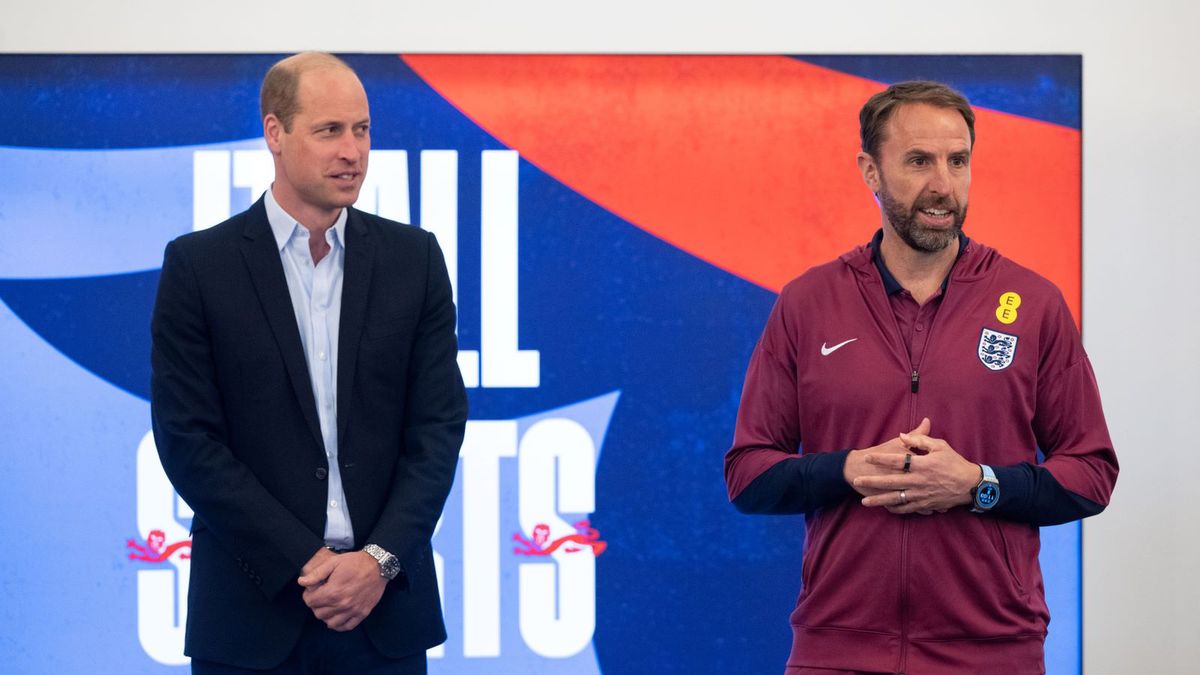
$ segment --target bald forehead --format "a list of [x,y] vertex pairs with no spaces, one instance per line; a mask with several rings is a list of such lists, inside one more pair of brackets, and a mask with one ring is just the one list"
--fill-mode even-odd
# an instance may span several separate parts
[[344,61],[330,54],[321,52],[303,52],[283,59],[277,63],[275,67],[287,70],[298,76],[313,69],[326,68],[342,69],[353,74],[353,70]]
[[260,94],[260,111],[263,119],[272,114],[278,118],[285,130],[290,132],[293,119],[301,107],[300,88],[311,90],[311,86],[304,86],[303,82],[315,79],[337,83],[352,82],[359,92],[363,90],[361,82],[351,67],[339,58],[323,52],[303,52],[283,59],[273,65],[264,78]]

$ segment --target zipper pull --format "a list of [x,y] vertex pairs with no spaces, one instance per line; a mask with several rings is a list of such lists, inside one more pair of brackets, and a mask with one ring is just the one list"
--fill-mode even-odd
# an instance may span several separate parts
[[914,369],[911,376],[911,392],[915,394],[919,392],[919,376],[918,371]]

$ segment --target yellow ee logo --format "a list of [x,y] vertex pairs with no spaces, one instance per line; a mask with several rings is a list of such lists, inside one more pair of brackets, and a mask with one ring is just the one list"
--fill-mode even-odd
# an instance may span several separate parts
[[1010,291],[1002,294],[999,299],[999,304],[995,311],[996,319],[1004,324],[1011,324],[1017,320],[1018,316],[1017,310],[1021,304],[1022,300],[1018,293]]

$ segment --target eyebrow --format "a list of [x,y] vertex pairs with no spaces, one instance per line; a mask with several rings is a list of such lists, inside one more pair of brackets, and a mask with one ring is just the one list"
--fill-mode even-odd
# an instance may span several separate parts
[[[311,129],[315,130],[327,127],[334,126],[340,127],[346,124],[340,120],[327,119],[313,123]],[[370,125],[370,118],[364,118],[350,124],[350,126],[355,127],[365,125]]]
[[[926,158],[936,157],[936,153],[926,150],[918,148],[914,148],[905,152],[904,158],[915,158],[919,157]],[[971,157],[971,149],[954,150],[946,154],[949,157]]]

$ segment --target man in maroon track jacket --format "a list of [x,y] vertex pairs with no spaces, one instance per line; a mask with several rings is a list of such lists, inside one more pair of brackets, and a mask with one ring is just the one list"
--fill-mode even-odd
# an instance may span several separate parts
[[882,226],[871,242],[807,272],[784,287],[750,362],[725,474],[731,502],[744,513],[807,513],[801,596],[791,617],[794,638],[787,673],[1023,674],[1044,672],[1044,642],[1049,619],[1038,562],[1039,528],[1100,513],[1109,501],[1118,470],[1091,365],[1062,294],[1047,280],[964,235],[975,115],[962,95],[936,82],[904,82],[871,97],[860,113],[862,149],[857,158],[861,176],[880,204]]

